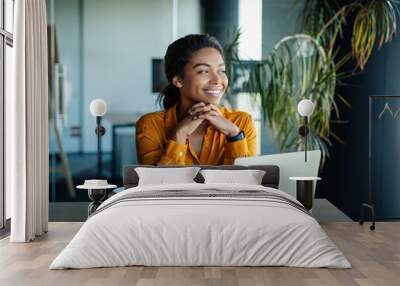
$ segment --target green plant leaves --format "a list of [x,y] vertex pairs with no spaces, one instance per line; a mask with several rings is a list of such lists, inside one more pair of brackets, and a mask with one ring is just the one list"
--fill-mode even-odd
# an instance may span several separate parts
[[361,5],[356,14],[353,26],[352,45],[352,52],[357,61],[359,68],[363,70],[371,55],[376,45],[381,48],[383,44],[390,42],[395,34],[397,29],[397,20],[398,10],[397,6],[393,5],[391,1],[378,1],[369,1],[365,5]]
[[[282,151],[302,150],[303,146],[301,138],[297,132],[298,126],[302,124],[296,108],[299,101],[303,98],[311,98],[315,105],[315,110],[310,120],[310,126],[311,148],[321,149],[324,163],[329,154],[328,146],[332,145],[331,138],[340,143],[345,143],[339,136],[331,131],[330,126],[332,113],[340,123],[340,111],[336,99],[341,101],[350,108],[350,103],[342,96],[336,93],[336,86],[343,84],[342,80],[364,69],[374,50],[391,41],[397,30],[397,18],[399,14],[400,0],[361,0],[349,1],[347,5],[341,5],[335,0],[305,0],[301,20],[302,33],[283,38],[266,58],[252,67],[248,80],[244,84],[254,98],[260,98],[261,109],[264,118],[272,129]],[[235,66],[243,67],[237,53],[237,49],[240,38],[240,30],[234,36],[231,44],[225,49],[228,78],[231,86],[237,79],[235,75]],[[351,43],[351,50],[347,53],[339,53],[338,38],[342,36],[342,29],[349,15],[354,15]],[[357,64],[353,71],[349,72],[343,71],[343,67],[347,66],[354,57]],[[295,0],[296,5],[304,1]]]

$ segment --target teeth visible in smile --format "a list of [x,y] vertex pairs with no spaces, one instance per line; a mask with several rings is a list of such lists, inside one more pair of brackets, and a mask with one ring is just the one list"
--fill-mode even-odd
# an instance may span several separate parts
[[208,93],[213,94],[218,94],[222,91],[220,90],[207,90],[204,92]]

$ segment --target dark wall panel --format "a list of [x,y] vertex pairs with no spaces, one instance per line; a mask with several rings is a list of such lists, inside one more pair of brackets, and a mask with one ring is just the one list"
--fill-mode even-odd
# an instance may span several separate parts
[[207,33],[217,38],[221,42],[222,46],[231,41],[234,34],[238,27],[239,9],[238,4],[238,0],[202,0],[201,3],[203,24],[203,32]]
[[[400,87],[398,75],[400,71],[400,56],[398,52],[400,48],[400,38],[396,37],[393,41],[382,49],[374,53],[365,69],[360,75],[352,77],[346,81],[348,86],[338,88],[338,92],[347,98],[353,107],[349,109],[341,103],[342,119],[348,120],[348,124],[340,125],[333,125],[332,130],[340,136],[346,143],[345,145],[335,144],[323,175],[325,179],[323,186],[326,197],[338,207],[353,218],[358,220],[361,203],[368,202],[368,114],[369,108],[368,95],[400,95]],[[373,143],[374,149],[380,150],[380,154],[376,153],[373,159],[373,175],[374,185],[373,196],[380,218],[387,218],[400,213],[400,197],[396,195],[400,189],[400,184],[395,175],[398,171],[396,160],[400,160],[398,153],[399,146],[387,145],[392,139],[382,137],[383,132],[397,139],[400,135],[400,119],[396,124],[392,123],[380,124],[376,126]],[[376,120],[376,113],[373,118]]]

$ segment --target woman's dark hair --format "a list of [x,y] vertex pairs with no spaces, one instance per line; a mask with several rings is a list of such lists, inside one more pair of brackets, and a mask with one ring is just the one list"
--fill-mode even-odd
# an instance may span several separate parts
[[165,74],[169,84],[160,92],[157,101],[165,109],[170,108],[180,100],[180,96],[179,89],[173,85],[172,80],[176,75],[183,75],[184,68],[191,58],[192,54],[203,48],[213,48],[219,51],[223,58],[224,56],[223,48],[216,38],[207,34],[190,34],[175,41],[168,46],[164,59]]

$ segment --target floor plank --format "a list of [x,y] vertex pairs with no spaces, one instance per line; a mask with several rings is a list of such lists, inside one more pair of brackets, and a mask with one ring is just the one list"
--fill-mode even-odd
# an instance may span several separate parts
[[77,270],[62,270],[52,271],[48,270],[49,265],[55,257],[66,245],[78,230],[82,224],[78,222],[64,223],[56,222],[49,224],[49,233],[30,243],[9,243],[8,238],[0,240],[0,285],[53,285],[61,286],[84,285],[125,285],[148,286],[178,286],[183,285],[206,286],[224,285],[235,286],[296,285],[312,286],[325,285],[340,285],[359,286],[370,285],[383,286],[399,285],[397,278],[400,271],[400,222],[379,222],[375,231],[370,231],[367,225],[361,226],[354,222],[329,222],[321,224],[330,237],[344,253],[352,264],[353,269],[315,269],[280,267],[124,267]]

